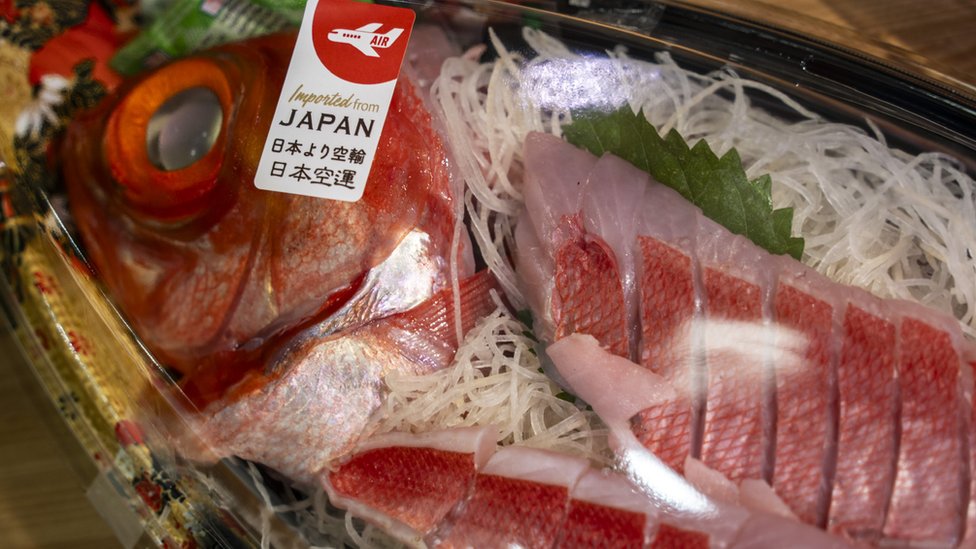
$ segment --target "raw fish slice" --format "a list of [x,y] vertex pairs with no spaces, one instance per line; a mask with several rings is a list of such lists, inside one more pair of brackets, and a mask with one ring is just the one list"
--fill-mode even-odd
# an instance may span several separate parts
[[434,535],[437,543],[450,547],[492,547],[515,546],[529,548],[553,547],[560,527],[566,518],[570,490],[589,466],[583,459],[518,447],[506,447],[491,457],[476,479],[473,493],[448,524]]
[[767,299],[775,279],[775,264],[753,244],[743,237],[733,234],[702,216],[696,209],[689,208],[698,218],[697,256],[701,266],[703,300],[705,304],[703,341],[707,368],[705,411],[702,429],[701,460],[708,466],[721,472],[735,483],[747,478],[762,479],[769,468],[765,461],[770,429],[766,424],[773,414],[768,410],[768,376],[766,371],[776,343],[769,330],[765,329],[769,321]]
[[800,523],[789,521],[767,514],[756,513],[750,516],[740,528],[736,537],[728,546],[731,549],[753,549],[794,548],[804,546],[820,549],[839,549],[852,547],[839,537],[832,536],[810,527],[806,527]]
[[404,541],[416,543],[437,526],[458,503],[464,499],[474,483],[476,473],[494,451],[496,432],[493,428],[461,428],[456,430],[417,435],[389,435],[376,437],[357,450],[356,454],[322,477],[331,502],[384,527],[387,532]]
[[835,315],[839,314],[838,308],[831,300],[830,283],[819,274],[790,259],[782,258],[779,279],[773,301],[773,314],[777,341],[773,358],[776,388],[776,430],[772,487],[802,521],[822,527],[826,523],[836,452],[836,375],[838,330]]
[[631,339],[629,335],[626,306],[620,271],[612,250],[598,237],[583,235],[560,246],[556,253],[553,313],[556,340],[576,332],[592,334],[605,346],[617,355],[630,356]]
[[642,338],[640,363],[655,372],[668,376],[689,375],[694,355],[691,343],[691,328],[696,309],[694,266],[691,258],[686,252],[655,238],[642,236],[638,238],[642,261],[640,285]]
[[[582,237],[579,216],[581,203],[580,188],[597,160],[594,156],[578,149],[566,150],[563,141],[549,134],[530,133],[525,140],[526,162],[523,192],[526,206],[520,218],[520,242],[526,242],[526,247],[519,246],[517,261],[524,278],[528,281],[532,290],[528,300],[535,306],[534,330],[543,339],[552,339],[555,335],[561,304],[556,294],[556,262],[559,251],[567,242],[576,242]],[[571,283],[573,274],[564,274],[564,283]],[[572,253],[564,252],[564,258]],[[571,296],[575,294],[564,289]],[[525,267],[534,263],[533,267]]]
[[[724,504],[710,500],[684,479],[666,467],[635,439],[629,428],[628,416],[642,400],[642,393],[655,392],[652,388],[661,383],[660,377],[644,368],[612,355],[599,347],[594,337],[576,334],[550,345],[546,350],[561,375],[570,385],[575,394],[587,401],[611,430],[611,441],[627,476],[645,493],[658,511],[660,520],[687,530],[707,534],[711,545],[721,547],[847,547],[843,540],[794,520],[759,512],[750,512],[742,507]],[[670,539],[671,530],[665,529],[660,542]],[[701,536],[690,536],[694,542]],[[625,380],[618,383],[615,376]]]
[[968,426],[970,403],[964,405],[959,345],[950,326],[928,317],[913,304],[890,302],[890,306],[902,313],[899,335],[898,371],[901,393],[901,435],[895,483],[884,529],[885,538],[906,542],[915,541],[953,545],[962,539],[970,481],[969,471]]
[[[532,134],[527,138],[526,151],[534,160],[527,163],[524,189],[526,209],[521,221],[529,220],[534,230],[530,238],[525,228],[520,229],[518,237],[529,250],[519,250],[518,264],[525,270],[531,293],[530,302],[544,307],[537,330],[546,338],[559,338],[574,332],[591,333],[620,356],[634,356],[637,351],[637,317],[632,246],[636,229],[636,217],[647,182],[627,180],[626,184],[617,184],[621,170],[633,169],[622,160],[609,156],[598,161],[584,151],[566,151],[561,140],[544,134]],[[538,298],[539,291],[550,296],[547,300]],[[554,159],[553,149],[562,149]],[[534,268],[527,265],[532,262],[538,263]]]
[[[684,461],[690,454],[694,414],[691,399],[681,393],[675,400],[652,406],[642,410],[630,419],[631,428],[638,440],[670,467],[679,473],[684,472]],[[681,380],[675,380],[675,384],[681,384]]]
[[646,544],[647,516],[642,514],[624,510],[611,506],[598,505],[585,501],[571,500],[565,524],[560,529],[559,537],[554,546],[560,548],[641,548]]
[[622,475],[589,470],[579,480],[572,491],[566,520],[560,531],[555,547],[569,548],[600,547],[641,548],[648,542],[649,533],[655,524],[653,508],[645,496],[637,492],[631,483]]
[[637,238],[640,259],[638,271],[639,281],[641,339],[640,364],[663,376],[677,389],[677,398],[669,402],[643,410],[632,422],[635,433],[642,443],[676,471],[682,471],[686,456],[697,455],[700,444],[700,411],[702,407],[703,355],[693,335],[695,319],[702,317],[696,291],[697,266],[692,255],[696,226],[680,219],[676,214],[685,207],[683,198],[672,190],[660,185],[651,185],[647,191],[645,211],[661,212],[661,215],[644,215],[640,221],[641,234],[652,234]]
[[524,146],[526,162],[523,192],[526,211],[540,240],[552,255],[558,245],[565,240],[556,233],[565,228],[564,220],[567,216],[573,218],[579,213],[581,205],[581,189],[597,160],[592,154],[574,147],[567,147],[565,142],[551,135],[533,132],[526,137]]
[[685,371],[691,367],[695,350],[691,338],[692,319],[701,314],[696,282],[700,277],[694,257],[695,241],[699,225],[690,221],[686,215],[688,204],[678,193],[662,185],[652,183],[643,172],[631,166],[630,177],[647,185],[641,217],[637,220],[638,234],[636,245],[639,256],[636,273],[639,284],[641,339],[639,363],[658,373]]
[[710,545],[708,535],[702,532],[685,530],[678,527],[667,524],[661,524],[656,533],[650,545],[651,549],[666,549],[670,548],[693,549],[707,549]]
[[828,526],[832,532],[843,533],[853,539],[874,543],[880,539],[893,484],[897,454],[898,430],[898,382],[896,372],[896,329],[894,323],[884,317],[883,303],[876,299],[863,299],[857,304],[850,304],[846,309],[843,323],[842,348],[838,368],[839,426],[837,459]]
[[631,164],[611,154],[605,154],[596,162],[588,176],[587,183],[581,190],[581,215],[584,229],[588,235],[595,235],[606,245],[616,259],[618,279],[623,295],[622,311],[629,342],[625,353],[618,353],[638,361],[640,334],[639,303],[637,263],[640,257],[640,250],[635,247],[640,221],[646,214],[650,205],[648,194],[651,181],[647,174],[635,170]]

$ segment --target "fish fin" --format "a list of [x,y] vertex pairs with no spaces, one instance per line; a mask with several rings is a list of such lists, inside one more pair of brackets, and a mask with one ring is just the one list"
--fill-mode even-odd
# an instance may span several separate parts
[[[390,331],[391,337],[396,336],[402,351],[421,367],[416,374],[446,367],[453,358],[458,346],[455,321],[454,298],[452,288],[445,288],[411,310],[389,317],[381,329]],[[485,270],[460,281],[459,286],[461,312],[460,323],[462,332],[468,332],[477,321],[494,311],[496,305],[489,291],[498,288],[495,278],[489,271]]]

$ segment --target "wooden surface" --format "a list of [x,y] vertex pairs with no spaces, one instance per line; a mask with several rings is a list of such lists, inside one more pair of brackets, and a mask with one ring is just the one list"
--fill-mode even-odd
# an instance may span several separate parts
[[[20,547],[111,548],[119,545],[84,496],[85,487],[71,468],[49,426],[38,417],[51,406],[40,407],[27,396],[14,372],[14,356],[9,348],[0,343],[0,465],[0,547]],[[822,21],[873,40],[905,50],[905,55],[917,60],[930,59],[932,66],[965,82],[976,83],[976,0],[804,0],[756,1],[751,6],[729,0],[700,0],[700,4],[713,6],[747,16],[771,13],[782,16],[783,10],[792,9],[804,16],[788,23],[801,29],[812,24],[811,32],[830,35],[830,30],[814,22]]]
[[[971,85],[976,85],[976,0],[753,0],[749,2],[734,0],[687,0],[691,3],[754,19],[771,20],[781,26],[841,43],[853,41],[862,46],[871,46],[875,43],[890,51],[893,57],[902,57],[933,69]],[[868,47],[868,51],[875,55],[882,55]]]

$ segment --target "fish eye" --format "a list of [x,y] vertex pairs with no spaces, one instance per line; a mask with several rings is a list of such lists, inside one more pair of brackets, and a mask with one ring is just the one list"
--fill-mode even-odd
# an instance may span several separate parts
[[224,115],[220,100],[216,93],[208,87],[198,86],[181,91],[162,103],[151,117],[146,130],[146,150],[149,160],[156,168],[166,171],[179,170],[191,165],[204,156],[212,149],[220,134]]

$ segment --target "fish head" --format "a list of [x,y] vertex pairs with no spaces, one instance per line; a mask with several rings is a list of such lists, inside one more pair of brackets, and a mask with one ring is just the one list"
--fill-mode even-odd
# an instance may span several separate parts
[[[156,358],[183,376],[211,368],[224,386],[242,378],[240,371],[260,362],[269,341],[285,338],[343,308],[377,266],[390,256],[408,234],[423,232],[431,243],[425,260],[439,266],[425,271],[427,289],[413,301],[423,301],[445,279],[455,216],[445,149],[408,77],[398,82],[363,197],[352,203],[261,190],[254,187],[254,178],[297,36],[287,33],[229,45],[175,61],[127,82],[95,108],[79,115],[69,127],[62,152],[63,171],[73,220],[91,264],[117,305]],[[298,157],[313,162],[323,157],[322,142],[308,141]]]
[[81,114],[69,128],[66,151],[70,168],[91,187],[102,207],[112,207],[136,222],[165,228],[184,227],[202,217],[211,222],[238,196],[239,181],[252,181],[293,45],[294,36],[278,35],[241,44],[230,45],[193,57],[181,59],[124,83],[119,90],[91,110]]

